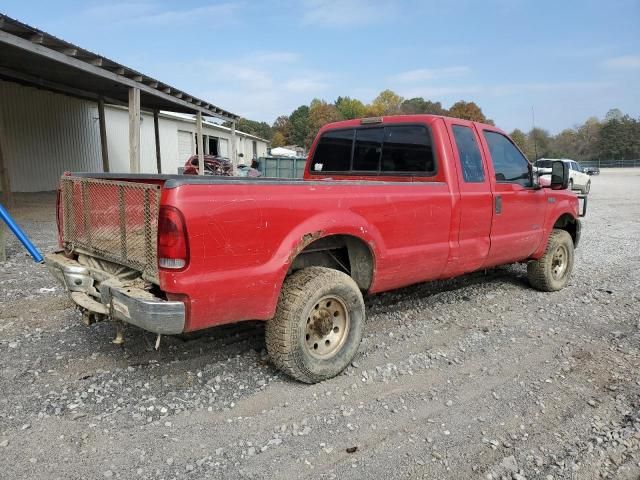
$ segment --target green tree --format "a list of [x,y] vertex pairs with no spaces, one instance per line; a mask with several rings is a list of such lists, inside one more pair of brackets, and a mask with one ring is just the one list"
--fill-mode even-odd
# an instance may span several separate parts
[[401,108],[404,99],[391,90],[388,89],[381,92],[372,102],[370,106],[368,106],[368,112],[374,116],[389,115],[394,115],[402,113]]
[[340,113],[343,119],[355,119],[364,117],[366,114],[366,106],[359,100],[348,97],[339,96],[335,102],[336,107]]
[[[236,121],[236,128],[237,130],[269,140],[272,138],[273,133],[271,127],[265,122],[259,122],[251,120],[245,118],[241,118]],[[230,128],[232,124],[228,121],[223,123],[223,125]]]
[[292,112],[289,118],[290,128],[290,132],[286,140],[295,145],[301,146],[305,145],[306,140],[309,134],[310,129],[309,118],[310,109],[307,105],[302,105]]
[[401,109],[402,113],[411,114],[424,114],[447,115],[448,111],[444,108],[442,106],[440,102],[434,102],[426,100],[421,97],[416,97],[410,99],[404,100],[401,105]]
[[479,106],[474,102],[468,102],[461,100],[452,105],[449,110],[449,115],[453,117],[485,123],[494,123],[486,117]]
[[605,122],[607,122],[613,120],[622,120],[624,116],[623,112],[619,109],[617,108],[613,108],[609,110],[608,111],[605,116]]
[[530,162],[533,160],[534,155],[531,149],[531,146],[527,134],[517,128],[510,133],[511,138],[522,151]]
[[625,114],[621,119],[614,118],[602,124],[599,137],[598,148],[600,158],[605,159],[629,159],[640,158],[640,120],[636,120]]
[[529,142],[533,151],[532,161],[553,156],[552,155],[552,138],[547,130],[539,128],[534,128],[529,132],[528,137]]

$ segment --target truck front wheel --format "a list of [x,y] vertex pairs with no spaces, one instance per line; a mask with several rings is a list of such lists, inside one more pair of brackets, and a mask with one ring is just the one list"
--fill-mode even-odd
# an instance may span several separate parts
[[295,379],[307,383],[315,383],[334,377],[347,367],[355,355],[361,342],[365,319],[365,309],[362,294],[354,280],[343,272],[323,267],[310,267],[295,272],[286,279],[282,288],[275,316],[267,322],[265,334],[267,350],[275,366]]
[[535,261],[530,261],[527,266],[528,279],[530,284],[536,289],[544,291],[556,291],[565,287],[572,271],[574,260],[574,246],[573,241],[570,235],[567,231],[559,229],[554,229],[550,235],[545,252],[541,258]]

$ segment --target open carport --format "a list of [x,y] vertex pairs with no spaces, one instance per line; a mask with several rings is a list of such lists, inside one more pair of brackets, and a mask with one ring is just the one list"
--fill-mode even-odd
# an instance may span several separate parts
[[[42,190],[54,190],[59,175],[65,171],[112,171],[107,144],[109,130],[105,120],[105,105],[125,106],[128,110],[128,174],[141,172],[141,150],[140,137],[142,112],[153,113],[157,172],[161,170],[162,155],[159,122],[160,111],[196,114],[196,151],[201,157],[205,152],[202,130],[203,116],[232,122],[230,156],[235,159],[236,140],[235,125],[238,116],[211,103],[107,58],[94,53],[4,15],[0,14],[0,188],[3,193],[3,204],[11,208],[25,196],[14,197],[13,192],[20,191]],[[0,254],[5,247],[0,237]]]

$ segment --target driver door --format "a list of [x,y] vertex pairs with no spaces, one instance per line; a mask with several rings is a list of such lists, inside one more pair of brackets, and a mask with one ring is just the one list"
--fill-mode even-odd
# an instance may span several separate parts
[[535,187],[532,181],[531,166],[524,156],[508,137],[500,132],[487,129],[483,129],[480,136],[486,158],[491,159],[488,163],[493,189],[493,211],[490,238],[491,245],[484,267],[488,267],[523,260],[535,252],[543,238],[543,228],[547,207],[546,191]]

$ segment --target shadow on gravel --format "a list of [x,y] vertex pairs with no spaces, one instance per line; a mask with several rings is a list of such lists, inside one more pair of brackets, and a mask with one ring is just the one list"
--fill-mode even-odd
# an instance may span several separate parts
[[464,290],[479,285],[485,285],[491,289],[503,284],[507,284],[522,288],[530,289],[526,274],[526,266],[515,264],[496,267],[492,269],[474,272],[460,277],[417,284],[396,290],[377,294],[366,299],[366,303],[368,308],[385,307],[392,307],[409,300],[422,299],[444,293],[451,292],[460,292],[461,296],[459,300],[464,301],[469,301],[473,299],[465,294]]
[[[126,328],[125,343],[121,348],[131,366],[144,366],[154,362],[164,363],[173,362],[201,364],[216,361],[225,361],[226,357],[246,354],[250,352],[261,352],[265,349],[264,336],[265,321],[247,321],[239,323],[221,326],[174,336],[163,336],[159,351],[154,349],[156,338],[154,334],[132,327]],[[486,285],[489,290],[494,290],[501,285],[510,285],[520,288],[530,288],[520,265],[507,265],[484,271],[475,272],[458,278],[418,284],[366,298],[367,308],[373,313],[382,313],[403,303],[436,296],[445,293],[455,292],[459,294],[454,302],[473,301],[476,291],[471,290],[473,286]],[[107,330],[103,328],[101,334],[108,335]],[[106,335],[104,342],[110,341]],[[443,301],[439,298],[433,301]]]

